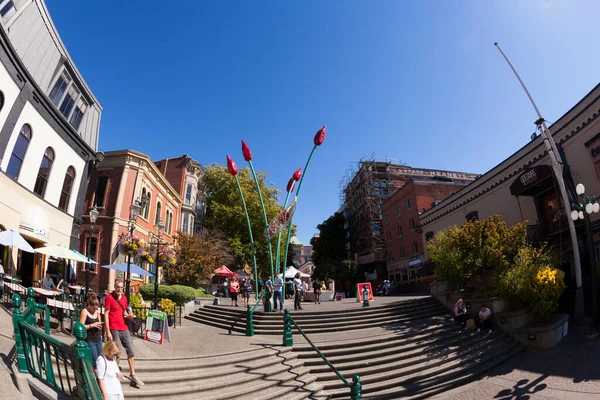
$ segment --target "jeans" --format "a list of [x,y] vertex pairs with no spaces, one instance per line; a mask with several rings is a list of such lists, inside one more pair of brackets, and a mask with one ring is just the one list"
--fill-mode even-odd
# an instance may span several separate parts
[[297,309],[295,310],[303,308],[301,306],[301,300],[302,292],[298,290],[295,293],[294,304],[294,308]]
[[93,367],[96,368],[96,362],[98,358],[102,353],[102,340],[97,340],[90,341],[86,340],[86,342],[91,350],[93,363]]
[[273,302],[274,310],[277,310],[277,301],[279,300],[280,309],[283,310],[282,297],[282,291],[274,291],[273,294]]

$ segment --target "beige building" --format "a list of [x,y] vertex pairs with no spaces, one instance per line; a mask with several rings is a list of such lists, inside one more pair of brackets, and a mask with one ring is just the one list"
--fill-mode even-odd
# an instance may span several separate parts
[[[428,240],[437,232],[454,225],[459,225],[473,218],[483,219],[498,214],[510,225],[527,220],[529,240],[533,242],[547,241],[559,251],[561,266],[565,271],[569,280],[574,279],[573,254],[567,221],[570,216],[565,212],[559,191],[542,138],[538,135],[501,163],[470,184],[420,215],[420,226],[424,240]],[[587,196],[600,196],[600,109],[600,85],[598,85],[578,103],[549,128],[559,149],[562,153],[565,165],[564,176],[571,202],[578,202],[575,187],[579,183],[584,184]],[[600,214],[592,214],[591,218],[594,240],[594,249],[588,251],[585,222],[576,222],[582,265],[584,291],[590,275],[590,258],[597,253],[600,227]]]

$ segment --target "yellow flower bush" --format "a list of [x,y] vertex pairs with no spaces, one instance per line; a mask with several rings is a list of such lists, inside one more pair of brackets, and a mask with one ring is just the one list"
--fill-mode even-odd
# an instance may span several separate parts
[[159,309],[167,314],[167,316],[174,316],[175,314],[175,304],[172,300],[165,298],[164,298],[160,300],[159,305]]

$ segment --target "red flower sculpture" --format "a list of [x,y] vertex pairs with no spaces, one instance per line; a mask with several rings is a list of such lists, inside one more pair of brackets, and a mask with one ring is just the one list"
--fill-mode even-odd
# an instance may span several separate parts
[[302,175],[302,169],[300,168],[294,172],[292,179],[296,180],[294,181],[299,181]]
[[288,182],[287,187],[287,189],[286,189],[288,193],[293,191],[295,186],[295,180],[293,176]]
[[323,126],[316,134],[314,138],[314,143],[316,146],[320,146],[324,141],[326,133],[326,126]]
[[242,140],[242,150],[243,156],[245,160],[247,162],[252,160],[252,154],[250,149],[246,143]]
[[231,156],[227,155],[227,164],[228,172],[233,176],[235,176],[239,173],[238,168],[235,163],[230,157]]

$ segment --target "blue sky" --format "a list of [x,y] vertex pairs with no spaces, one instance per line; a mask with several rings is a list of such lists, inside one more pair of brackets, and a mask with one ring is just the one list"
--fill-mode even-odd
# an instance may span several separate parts
[[242,166],[240,139],[245,139],[253,151],[255,168],[268,172],[273,183],[283,190],[294,169],[304,166],[315,133],[324,124],[328,124],[327,139],[315,154],[305,179],[294,222],[298,224],[298,237],[307,244],[319,224],[339,208],[338,183],[352,163],[374,153],[378,160],[400,160],[411,166],[483,173],[528,142],[537,116],[493,43],[498,41],[524,79],[546,119],[554,122],[598,83],[600,54],[597,50],[599,2],[594,0],[392,1],[124,1],[120,2],[45,0],[64,43],[84,77],[104,108],[101,127],[100,150],[132,148],[157,159],[188,154],[203,164],[224,163],[227,152]]

